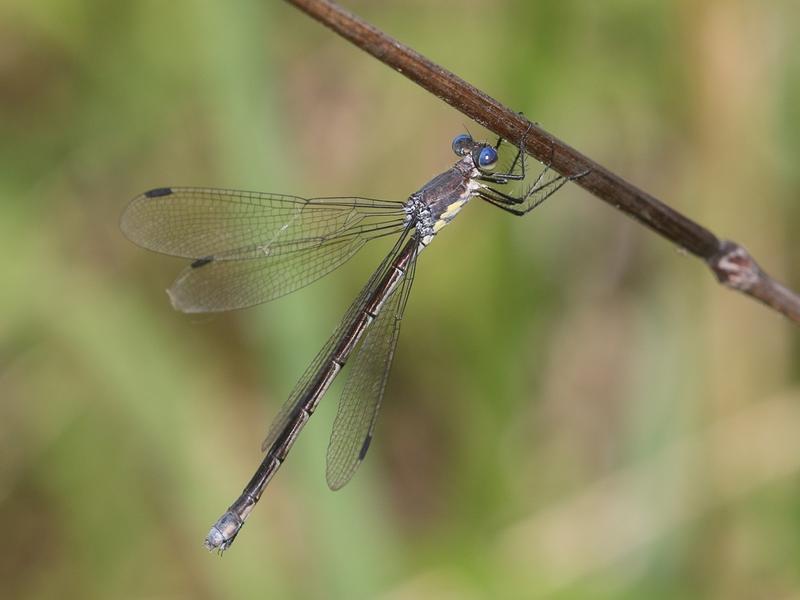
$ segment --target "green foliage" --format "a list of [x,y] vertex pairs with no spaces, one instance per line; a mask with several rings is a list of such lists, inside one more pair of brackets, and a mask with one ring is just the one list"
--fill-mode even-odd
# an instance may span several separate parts
[[[270,419],[384,250],[369,247],[341,272],[287,299],[239,313],[197,318],[172,312],[163,291],[181,264],[131,246],[117,229],[127,199],[157,185],[202,185],[314,195],[358,195],[402,199],[450,163],[449,139],[473,123],[281,2],[10,2],[0,7],[0,510],[5,538],[0,555],[4,596],[11,598],[275,597],[280,598],[706,598],[789,597],[800,593],[797,484],[800,424],[796,330],[762,307],[715,286],[701,266],[571,185],[526,219],[514,219],[487,206],[470,206],[421,259],[376,439],[366,464],[351,484],[335,495],[324,486],[324,454],[339,388],[332,389],[224,561],[208,555],[200,545],[209,525],[235,496],[261,458],[257,448]],[[353,10],[538,122],[547,129],[719,233],[747,245],[767,270],[797,286],[800,121],[797,11],[792,2],[542,2],[351,2]]]

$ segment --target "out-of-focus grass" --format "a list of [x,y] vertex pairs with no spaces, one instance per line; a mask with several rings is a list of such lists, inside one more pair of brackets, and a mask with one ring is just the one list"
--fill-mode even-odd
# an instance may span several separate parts
[[[373,451],[356,479],[339,494],[326,491],[323,458],[338,389],[329,394],[229,555],[223,561],[207,555],[199,542],[259,461],[258,444],[272,415],[380,256],[381,248],[368,249],[337,275],[272,305],[215,317],[188,317],[172,312],[163,293],[180,262],[142,252],[123,239],[116,224],[128,198],[155,185],[206,185],[316,195],[353,194],[401,199],[450,163],[449,139],[466,124],[461,116],[282,3],[10,2],[0,5],[0,510],[5,528],[0,563],[5,597],[228,597],[335,598],[790,598],[800,593],[799,397],[796,328],[752,302],[718,288],[700,265],[573,187],[524,220],[472,205],[421,259]],[[772,273],[799,287],[800,23],[796,2],[737,0],[707,2],[459,2],[351,2],[351,8],[721,234],[746,244]]]

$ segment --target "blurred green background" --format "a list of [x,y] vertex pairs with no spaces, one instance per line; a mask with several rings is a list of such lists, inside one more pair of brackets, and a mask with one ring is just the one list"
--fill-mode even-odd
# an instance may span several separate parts
[[[209,555],[200,545],[210,525],[236,496],[260,460],[259,445],[270,419],[386,248],[377,243],[326,280],[268,305],[231,314],[189,317],[172,311],[164,291],[183,263],[135,248],[119,233],[118,218],[130,197],[158,185],[196,185],[315,195],[359,195],[401,200],[451,163],[450,139],[470,124],[464,117],[282,2],[5,0],[0,6],[0,488],[2,596],[10,598],[714,598],[800,598],[800,401],[797,327],[756,303],[717,286],[703,265],[572,185],[524,220],[474,202],[421,259],[374,445],[358,476],[340,493],[327,491],[323,457],[341,383],[329,394],[225,559]],[[742,242],[775,277],[800,288],[800,7],[795,0],[563,1],[349,1],[345,5],[721,235]]]

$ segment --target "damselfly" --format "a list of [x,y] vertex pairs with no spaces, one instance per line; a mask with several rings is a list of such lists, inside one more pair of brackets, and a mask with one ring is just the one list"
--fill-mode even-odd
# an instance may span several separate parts
[[396,234],[396,242],[345,314],[339,326],[310,365],[275,418],[262,445],[264,459],[242,493],[212,527],[205,541],[206,548],[225,551],[231,544],[333,380],[348,361],[352,363],[338,407],[327,453],[326,479],[333,491],[345,485],[363,460],[370,445],[419,255],[474,196],[515,215],[527,214],[572,178],[553,174],[546,167],[521,195],[509,194],[502,186],[525,181],[526,159],[521,145],[506,172],[496,172],[501,139],[494,145],[477,141],[465,133],[454,138],[451,148],[459,158],[453,167],[432,179],[404,202],[348,197],[306,199],[289,195],[202,188],[156,188],[134,198],[121,219],[123,234],[144,248],[192,260],[167,291],[175,309],[189,313],[217,312],[247,307],[283,296],[318,279],[349,260],[367,241]]

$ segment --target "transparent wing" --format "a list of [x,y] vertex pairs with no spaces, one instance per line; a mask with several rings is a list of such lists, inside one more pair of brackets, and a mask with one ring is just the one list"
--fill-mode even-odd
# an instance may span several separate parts
[[374,291],[375,287],[380,281],[395,258],[408,235],[402,235],[371,277],[349,309],[337,328],[306,370],[288,398],[279,410],[272,422],[269,430],[261,446],[262,451],[267,452],[276,442],[292,420],[299,407],[303,405],[308,394],[308,390],[316,386],[320,373],[331,361],[344,332],[351,326],[353,319],[357,318]]
[[277,194],[205,188],[182,188],[176,187],[151,190],[133,199],[121,218],[121,230],[133,242],[150,250],[194,260],[212,258],[216,260],[258,258],[297,251],[317,246],[342,235],[359,236],[396,223],[403,214],[403,203],[362,198],[329,198],[309,199]]
[[329,486],[333,491],[342,488],[351,478],[365,457],[370,445],[397,343],[402,317],[413,280],[416,264],[416,255],[409,265],[402,283],[390,297],[367,331],[353,359],[339,404],[328,447],[326,477]]
[[188,313],[217,312],[248,307],[275,299],[309,284],[340,266],[355,254],[368,240],[364,237],[344,237],[319,246],[292,253],[250,260],[197,261],[185,269],[167,291],[175,308]]
[[211,312],[242,308],[277,298],[310,283],[339,266],[354,255],[367,240],[401,231],[405,217],[403,203],[361,198],[334,198],[306,199],[284,195],[202,188],[157,188],[135,198],[122,216],[121,227],[124,234],[134,242],[148,249],[193,260],[172,285],[169,293],[175,307],[185,312]]

